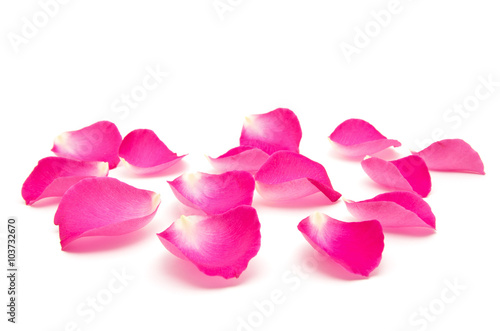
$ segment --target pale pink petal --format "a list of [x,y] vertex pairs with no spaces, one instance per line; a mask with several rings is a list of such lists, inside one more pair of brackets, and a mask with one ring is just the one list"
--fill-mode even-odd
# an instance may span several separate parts
[[202,173],[188,173],[181,176],[172,181],[168,182],[174,194],[180,202],[190,207],[203,210],[206,214],[219,214],[241,205],[251,205],[252,203],[255,184],[253,177],[250,173],[242,171],[231,171],[217,175]]
[[210,276],[220,276],[226,279],[233,278],[238,278],[247,267],[249,262],[259,251],[261,242],[260,223],[255,209],[249,206],[239,206],[222,214],[207,216],[182,216],[163,232],[158,234],[159,239],[167,249],[176,256],[191,262],[202,272]]
[[230,150],[224,154],[216,158],[209,157],[209,160],[214,168],[218,171],[224,172],[237,170],[242,171],[247,171],[253,174],[256,173],[269,157],[270,156],[261,149],[248,146],[240,146]]
[[322,213],[315,213],[300,222],[298,228],[308,242],[320,253],[326,254],[349,271],[356,274],[367,276],[380,264],[384,247],[384,236],[381,225],[378,221],[374,220],[359,222],[345,222],[334,219]]
[[423,159],[416,155],[413,155],[396,160],[386,161],[375,157],[367,158],[361,163],[364,170],[368,175],[372,179],[379,184],[399,190],[414,191],[424,197],[428,196],[431,190],[431,178],[427,167]]
[[325,168],[320,164],[311,160],[304,156],[293,152],[285,151],[280,151],[271,155],[255,176],[257,190],[263,198],[271,200],[291,200],[301,198],[319,192],[321,192],[333,202],[337,201],[341,197],[340,193],[336,192],[333,188]]
[[108,162],[110,169],[116,168],[120,160],[118,154],[119,147],[121,143],[122,138],[115,124],[108,121],[101,121],[75,131],[64,132],[55,139],[52,151],[58,156],[85,161],[99,161]]
[[434,143],[420,152],[412,152],[424,159],[429,169],[433,170],[474,173],[485,175],[484,166],[478,153],[466,142],[460,139],[446,139]]
[[119,149],[119,156],[124,160],[126,165],[136,174],[150,174],[162,171],[170,167],[181,160],[185,155],[179,156],[168,149],[168,148],[157,136],[152,130],[146,129],[138,129],[131,132],[124,137]]
[[302,136],[301,126],[297,117],[292,110],[284,108],[279,108],[275,110],[264,114],[252,115],[246,118],[240,137],[240,146],[249,146],[258,148],[270,155],[276,151],[285,150],[299,153],[299,146]]
[[397,147],[401,146],[400,142],[396,140],[388,139],[378,131],[369,123],[360,119],[349,119],[340,124],[329,137],[332,142],[337,148],[339,152],[347,156],[354,157],[370,155],[381,151],[392,146]]
[[93,236],[113,236],[120,235],[135,231],[147,225],[153,218],[160,203],[160,195],[154,192],[135,188],[114,178],[106,177],[98,177],[84,179],[75,184],[63,195],[54,219],[55,224],[59,226],[62,250],[71,242],[82,237]]
[[91,177],[103,177],[108,175],[108,164],[105,162],[91,162],[81,161],[58,157],[49,157],[41,159],[25,181],[22,188],[22,195],[27,205],[31,205],[41,199],[49,197],[60,197],[73,185],[84,178]]
[[397,227],[425,227],[435,229],[435,217],[429,205],[418,195],[411,192],[398,191],[381,194],[371,199],[357,202],[347,200],[345,201],[347,208],[352,215],[361,220],[371,220],[375,219],[379,221],[384,228]]

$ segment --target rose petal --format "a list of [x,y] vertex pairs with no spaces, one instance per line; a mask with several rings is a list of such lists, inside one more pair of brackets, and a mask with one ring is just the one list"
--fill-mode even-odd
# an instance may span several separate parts
[[179,156],[168,149],[168,148],[157,136],[152,130],[146,129],[138,129],[131,132],[124,137],[119,149],[119,156],[124,160],[126,165],[135,173],[141,175],[146,174],[150,174],[162,171],[170,167],[182,159],[185,155]]
[[478,153],[466,142],[460,139],[446,139],[434,143],[420,152],[412,152],[424,159],[429,169],[434,170],[473,173],[485,175],[484,165]]
[[361,164],[364,170],[368,175],[372,179],[379,184],[399,190],[414,191],[424,197],[428,196],[431,190],[431,179],[428,168],[422,158],[416,155],[413,155],[396,160],[390,161],[386,161],[379,158],[373,157],[365,159]]
[[219,214],[241,205],[251,205],[252,203],[255,184],[253,177],[250,173],[242,171],[232,171],[217,175],[202,173],[202,172],[185,174],[172,181],[168,182],[174,194],[180,202],[190,207],[203,210],[206,214]]
[[352,215],[361,220],[371,220],[375,219],[379,221],[384,228],[397,227],[429,227],[435,230],[435,217],[429,205],[418,195],[411,192],[398,191],[381,194],[371,199],[357,202],[347,200],[345,201],[347,208]]
[[324,214],[317,212],[301,221],[298,226],[299,231],[303,234],[306,240],[319,252],[327,255],[346,269],[352,273],[368,276],[380,263],[384,246],[384,236],[381,225],[378,221],[374,220],[359,222],[345,222],[334,219]]
[[341,197],[340,193],[336,192],[333,188],[325,168],[320,164],[311,160],[304,156],[293,152],[285,151],[280,151],[271,155],[255,176],[257,190],[263,198],[271,200],[291,200],[304,197],[321,191],[326,196],[333,202],[337,201]]
[[108,164],[105,162],[93,162],[81,161],[58,157],[49,157],[41,159],[25,181],[22,188],[22,195],[27,205],[31,205],[41,199],[49,197],[60,197],[73,185],[84,178],[97,176],[98,177],[103,177],[108,175]]
[[74,185],[63,195],[54,219],[55,224],[59,226],[62,250],[71,242],[82,237],[91,236],[111,236],[120,235],[135,231],[147,225],[153,218],[160,203],[160,195],[154,192],[135,188],[114,178],[106,177],[84,179]]
[[270,156],[260,149],[248,146],[240,146],[230,150],[224,154],[216,158],[208,157],[213,167],[218,171],[224,172],[231,171],[245,171],[255,174]]
[[249,262],[259,251],[261,242],[260,223],[255,209],[249,206],[239,206],[222,214],[207,216],[182,216],[163,232],[158,234],[159,239],[166,248],[176,256],[191,262],[202,272],[210,276],[221,276],[227,279],[237,277],[246,269]]
[[275,152],[281,150],[287,150],[299,153],[299,146],[302,135],[300,124],[296,115],[291,110],[284,108],[279,108],[275,110],[264,114],[252,115],[246,118],[240,137],[240,146],[249,146],[258,148],[270,155]]
[[112,169],[116,167],[120,160],[118,154],[119,147],[121,143],[122,138],[115,124],[108,121],[101,121],[75,131],[64,132],[55,139],[52,151],[58,156],[85,161],[101,161],[109,163],[109,168]]
[[381,151],[392,146],[397,147],[401,146],[400,142],[396,140],[388,139],[378,131],[369,123],[360,119],[349,119],[340,124],[329,137],[332,142],[338,149],[341,153],[347,156],[354,157],[370,155]]

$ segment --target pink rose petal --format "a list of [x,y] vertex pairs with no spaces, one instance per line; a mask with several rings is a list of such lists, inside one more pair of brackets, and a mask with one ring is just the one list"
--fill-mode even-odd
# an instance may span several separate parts
[[134,173],[142,175],[146,174],[150,174],[162,171],[170,167],[182,159],[185,155],[179,156],[168,149],[168,148],[157,136],[152,130],[146,129],[138,129],[131,132],[124,137],[119,149],[119,156],[127,163],[125,163]]
[[392,146],[397,147],[401,146],[400,142],[396,140],[388,139],[378,131],[369,123],[360,119],[349,119],[340,124],[329,137],[333,144],[338,148],[339,152],[347,156],[354,157],[370,155],[381,151]]
[[365,159],[361,164],[364,170],[368,175],[372,179],[379,184],[399,190],[414,191],[424,197],[428,196],[431,190],[431,178],[427,167],[423,159],[416,154],[393,161],[387,161],[374,157]]
[[357,202],[347,200],[345,201],[347,208],[352,215],[361,220],[371,220],[375,219],[379,221],[384,228],[399,227],[425,227],[435,229],[435,217],[429,205],[418,195],[411,192],[398,191],[381,194],[371,199]]
[[271,200],[291,200],[301,198],[318,192],[322,192],[326,196],[333,202],[337,201],[341,197],[340,193],[336,192],[333,188],[325,168],[320,164],[311,160],[304,156],[293,152],[285,151],[280,151],[271,155],[255,176],[257,190],[263,198]]
[[147,225],[153,218],[160,203],[160,195],[154,192],[139,189],[109,177],[98,177],[84,179],[75,184],[63,195],[54,219],[55,224],[59,226],[59,232],[63,251],[69,243],[82,237],[93,236],[113,236],[120,235],[135,231]]
[[58,156],[85,161],[101,161],[109,163],[109,168],[112,169],[116,167],[120,160],[118,155],[118,151],[122,138],[115,124],[108,121],[101,121],[75,131],[64,132],[55,139],[52,151]]
[[302,136],[300,124],[296,115],[291,110],[284,108],[279,108],[275,110],[264,114],[252,115],[246,118],[240,137],[240,146],[249,146],[258,148],[270,155],[276,151],[285,150],[299,153],[299,146]]
[[247,171],[253,174],[256,173],[269,157],[269,155],[260,149],[248,146],[240,146],[230,150],[224,154],[216,158],[209,157],[209,160],[215,169],[222,172],[233,171]]
[[299,231],[303,234],[306,240],[319,252],[327,255],[346,269],[352,273],[367,276],[380,264],[381,259],[384,246],[384,236],[381,225],[378,221],[374,220],[359,222],[345,222],[334,219],[322,213],[316,213],[301,221],[298,226]]
[[252,203],[255,186],[255,181],[250,173],[242,171],[232,171],[217,175],[202,173],[193,173],[185,174],[172,181],[168,182],[174,194],[180,202],[190,207],[203,210],[206,214],[219,214],[241,205],[251,205]]
[[239,277],[242,272],[246,269],[249,262],[259,251],[261,242],[260,223],[255,209],[249,206],[239,206],[222,214],[207,216],[182,216],[163,232],[158,234],[159,239],[166,248],[177,257],[190,261],[202,272],[210,276],[221,276],[226,279]]
[[473,173],[484,175],[484,165],[478,153],[466,142],[460,139],[446,139],[434,143],[420,152],[413,152],[413,154],[417,155],[424,159],[429,169],[434,170]]
[[60,197],[73,185],[84,178],[97,176],[98,177],[103,177],[108,175],[108,164],[105,162],[93,162],[81,161],[57,157],[49,157],[41,159],[25,181],[22,188],[22,195],[27,205],[31,205],[41,199],[49,197]]

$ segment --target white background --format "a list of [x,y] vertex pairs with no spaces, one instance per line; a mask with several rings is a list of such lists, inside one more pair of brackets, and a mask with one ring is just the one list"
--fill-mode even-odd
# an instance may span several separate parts
[[[389,1],[233,1],[233,10],[220,17],[210,1],[70,1],[16,51],[8,37],[22,35],[23,16],[29,20],[41,10],[37,1],[3,1],[0,6],[1,51],[0,66],[1,152],[1,218],[19,217],[19,323],[8,330],[63,330],[74,321],[81,330],[237,330],[239,319],[257,318],[258,330],[419,330],[409,320],[422,307],[433,305],[444,310],[427,325],[428,330],[475,329],[491,330],[499,328],[498,236],[499,130],[500,87],[463,118],[446,110],[474,95],[480,76],[500,82],[499,4],[490,0],[462,1],[401,0],[399,13],[348,62],[340,49],[341,42],[352,44],[357,32],[375,19],[369,13],[387,8]],[[386,234],[384,256],[378,269],[367,279],[354,278],[334,264],[323,264],[292,285],[281,279],[312,259],[313,251],[295,227],[299,222],[317,209],[341,220],[352,220],[341,201],[332,205],[310,206],[307,201],[286,207],[269,205],[256,194],[254,203],[262,224],[262,248],[239,279],[210,278],[166,251],[156,236],[187,210],[175,199],[166,182],[186,171],[212,171],[203,154],[217,156],[237,145],[244,115],[268,112],[279,107],[291,108],[298,116],[303,130],[301,153],[325,165],[335,189],[351,200],[363,200],[388,190],[371,183],[357,162],[338,157],[325,138],[345,119],[355,117],[369,121],[386,136],[400,140],[404,146],[384,156],[395,158],[421,146],[434,135],[463,138],[479,152],[486,166],[486,176],[432,172],[433,190],[427,200],[437,217],[437,232],[432,235]],[[120,167],[109,174],[137,187],[162,193],[162,203],[154,220],[142,230],[118,239],[105,238],[92,242],[95,246],[85,252],[62,252],[53,216],[58,206],[54,200],[31,207],[25,206],[20,193],[23,182],[39,159],[51,155],[52,140],[61,132],[78,129],[101,119],[113,119],[123,135],[136,128],[152,128],[175,153],[190,153],[183,164],[158,177],[136,178]],[[170,72],[168,77],[125,117],[112,111],[114,101],[142,83],[148,67]],[[83,302],[105,290],[115,271],[123,270],[134,277],[89,324],[76,310]],[[253,302],[267,300],[276,289],[284,293],[284,301],[260,322]],[[453,302],[439,306],[446,281],[457,281],[465,288]],[[1,279],[0,302],[7,301],[5,276]],[[1,327],[8,324],[3,303]],[[6,244],[2,238],[2,261]]]

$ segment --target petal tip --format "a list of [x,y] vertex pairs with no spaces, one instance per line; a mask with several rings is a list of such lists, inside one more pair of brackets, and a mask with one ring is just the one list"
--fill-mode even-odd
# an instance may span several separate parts
[[101,176],[107,176],[109,173],[109,163],[107,162],[99,162],[98,167],[98,172],[100,175]]
[[152,200],[152,201],[153,210],[156,210],[159,206],[161,202],[161,195],[158,193],[153,193]]
[[348,204],[353,202],[354,201],[343,197],[341,197],[343,201],[347,204]]

